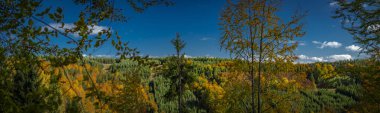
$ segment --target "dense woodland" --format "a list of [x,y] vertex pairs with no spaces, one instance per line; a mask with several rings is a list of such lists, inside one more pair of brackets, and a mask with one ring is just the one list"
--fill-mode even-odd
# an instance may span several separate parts
[[[10,86],[4,91],[9,91],[8,95],[3,93],[1,97],[2,102],[1,107],[2,112],[23,112],[17,110],[24,110],[36,112],[178,112],[177,90],[173,89],[177,84],[172,67],[175,68],[175,57],[159,58],[148,59],[143,63],[127,59],[120,61],[114,58],[92,58],[86,57],[84,63],[71,64],[57,68],[41,58],[40,68],[36,70],[26,70],[22,72],[15,72],[14,80],[2,84]],[[291,63],[283,64],[269,64],[264,69],[270,71],[261,78],[262,84],[262,100],[263,112],[356,112],[375,112],[379,111],[378,95],[379,73],[379,64],[375,64],[370,60],[353,60],[328,63],[296,64]],[[236,60],[217,58],[190,58],[184,60],[186,79],[183,79],[182,102],[183,112],[248,112],[252,109],[250,105],[250,82],[246,70],[244,62]]]
[[[119,35],[109,29],[103,30],[95,36],[91,36],[91,25],[96,25],[103,21],[120,22],[126,22],[126,17],[119,11],[123,9],[113,7],[114,0],[73,0],[74,4],[84,6],[74,26],[63,31],[48,25],[45,21],[48,20],[60,23],[64,26],[62,8],[42,7],[42,1],[26,0],[5,0],[1,2],[0,13],[0,113],[32,112],[41,113],[67,112],[72,113],[91,113],[95,112],[106,113],[112,112],[131,113],[170,113],[174,112],[195,113],[240,113],[255,112],[262,113],[266,112],[275,113],[362,113],[371,112],[375,113],[380,111],[380,65],[379,32],[379,8],[380,2],[375,0],[358,0],[350,2],[342,1],[337,2],[343,7],[338,8],[334,18],[353,19],[349,22],[356,23],[343,26],[364,49],[361,53],[369,56],[368,58],[333,62],[295,63],[296,57],[293,52],[298,43],[287,43],[304,36],[302,18],[308,15],[304,13],[293,15],[289,22],[283,22],[281,18],[277,17],[275,12],[279,11],[276,0],[239,0],[235,2],[229,1],[222,13],[220,19],[221,32],[220,47],[231,54],[231,58],[216,58],[206,57],[186,58],[183,49],[187,47],[179,33],[171,40],[174,50],[172,56],[157,58],[139,55],[138,49],[129,47],[127,42],[122,42]],[[109,41],[118,51],[118,58],[103,57],[83,56],[88,49],[97,48]],[[146,8],[161,5],[168,6],[173,5],[173,1],[159,0],[128,0],[126,6],[130,7],[137,12],[143,12]],[[73,46],[62,47],[50,41],[61,37]],[[362,2],[374,7],[367,10],[360,8]],[[72,38],[73,33],[77,34],[81,38]]]

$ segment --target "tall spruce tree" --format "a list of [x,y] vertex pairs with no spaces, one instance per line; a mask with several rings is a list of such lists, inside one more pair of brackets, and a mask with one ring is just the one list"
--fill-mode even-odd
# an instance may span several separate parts
[[172,84],[169,89],[169,90],[165,95],[165,97],[169,99],[173,99],[173,97],[178,97],[178,112],[181,112],[180,113],[184,112],[184,102],[182,98],[183,92],[186,90],[184,86],[188,84],[190,84],[195,80],[194,75],[192,71],[194,69],[193,65],[187,63],[187,60],[184,55],[185,55],[182,51],[185,46],[185,42],[181,39],[179,33],[177,33],[175,39],[171,40],[171,42],[174,47],[176,52],[174,56],[168,58],[168,60],[164,65],[163,72],[162,74],[170,79]]
[[176,35],[176,38],[171,41],[172,45],[175,47],[176,53],[177,72],[178,80],[179,81],[178,84],[179,87],[178,92],[179,95],[178,100],[178,109],[179,113],[182,113],[182,101],[181,101],[183,89],[182,91],[182,75],[183,65],[183,61],[184,55],[181,53],[183,48],[185,47],[185,45],[184,41],[180,39],[180,36],[178,32]]

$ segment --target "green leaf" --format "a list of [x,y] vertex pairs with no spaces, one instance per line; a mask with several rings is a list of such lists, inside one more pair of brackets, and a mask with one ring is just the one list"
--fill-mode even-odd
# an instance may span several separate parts
[[62,21],[60,28],[63,28],[65,25]]
[[28,24],[30,26],[32,26],[34,23],[32,19],[29,19]]
[[57,10],[58,13],[62,13],[62,8],[60,7],[58,7]]
[[48,28],[46,27],[44,27],[44,32],[48,32]]
[[100,41],[96,41],[95,45],[94,46],[94,47],[98,47],[100,45]]
[[49,12],[51,8],[50,6],[49,8],[47,8],[43,11],[40,13],[36,14],[36,16],[43,16]]
[[115,45],[115,40],[112,40],[112,45]]
[[53,20],[55,20],[55,16],[52,14],[48,14],[49,18]]

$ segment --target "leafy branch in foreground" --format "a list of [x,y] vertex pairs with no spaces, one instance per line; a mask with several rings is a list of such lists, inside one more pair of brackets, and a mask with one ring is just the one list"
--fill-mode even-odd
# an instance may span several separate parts
[[354,39],[357,43],[361,45],[361,51],[370,55],[378,60],[380,59],[380,18],[380,1],[376,0],[356,0],[352,1],[342,0],[334,0],[337,4],[334,17],[332,18],[337,18],[341,19],[341,23],[343,28],[353,35]]
[[[15,75],[14,71],[18,72],[24,70],[38,70],[40,65],[41,59],[45,60],[55,67],[63,67],[70,64],[77,63],[79,59],[83,61],[83,53],[90,49],[98,48],[106,42],[110,40],[120,56],[123,58],[137,54],[136,49],[131,49],[127,44],[122,42],[121,38],[116,31],[106,28],[99,31],[95,31],[95,27],[102,23],[109,22],[126,22],[126,16],[122,13],[123,9],[116,6],[115,1],[107,0],[73,0],[75,4],[81,7],[78,11],[78,17],[72,16],[72,20],[76,20],[72,24],[65,22],[66,18],[63,6],[51,7],[53,6],[44,6],[43,1],[25,0],[4,0],[0,2],[0,40],[1,60],[0,64],[1,70],[1,83],[7,83],[0,89],[6,95],[11,95],[9,88],[8,81],[13,81]],[[131,7],[138,12],[141,12],[148,7],[156,5],[168,5],[172,2],[164,0],[155,0],[143,1],[129,0],[126,5]],[[22,111],[26,109],[21,107],[17,107],[13,110],[18,110]],[[67,43],[68,46],[64,46],[56,41],[57,39],[61,43]],[[9,102],[1,102],[1,105],[7,105]],[[56,56],[55,58],[40,56]],[[32,64],[37,66],[23,65],[25,64]],[[1,107],[4,108],[14,109],[11,107]],[[13,111],[3,110],[7,112]]]

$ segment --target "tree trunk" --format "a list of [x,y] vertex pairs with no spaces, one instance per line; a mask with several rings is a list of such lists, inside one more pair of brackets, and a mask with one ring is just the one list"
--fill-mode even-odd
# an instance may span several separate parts
[[[262,66],[263,48],[264,28],[264,22],[260,22],[262,23],[261,28],[260,44],[259,47],[260,47],[259,50],[259,64],[258,69],[259,67],[258,72],[258,113],[261,113],[261,99],[260,94],[261,96],[260,92],[261,94],[261,80]],[[265,0],[264,0],[262,14],[263,14],[262,17],[263,15],[262,19],[266,19],[265,18],[265,4],[266,6]],[[265,20],[261,20],[263,21]]]
[[177,64],[178,68],[176,69],[178,69],[177,73],[178,71],[179,81],[179,90],[178,105],[178,112],[181,113],[182,113],[182,105],[181,107],[182,103],[182,97],[181,99],[182,95],[182,75],[181,77],[182,71],[182,67],[181,63],[182,65],[181,60],[182,60],[179,54],[179,51],[177,51]]
[[[249,25],[250,45],[251,54],[251,58],[250,60],[252,61],[248,61],[249,63],[250,70],[251,82],[251,89],[252,93],[251,97],[252,101],[252,113],[255,113],[256,112],[255,107],[255,103],[254,98],[255,94],[254,89],[254,67],[253,69],[254,65],[254,54],[253,45],[254,43],[252,29],[253,26],[251,25]],[[249,8],[249,20],[250,22],[252,20],[251,15],[252,17],[251,10],[250,8]],[[252,7],[251,6],[251,3],[249,3],[249,7]],[[256,35],[256,30],[255,33]]]

